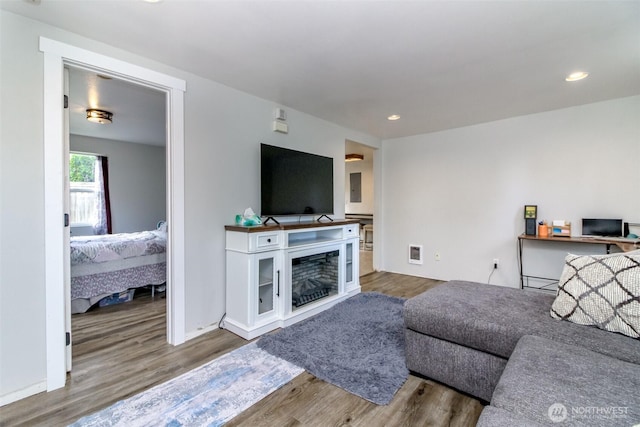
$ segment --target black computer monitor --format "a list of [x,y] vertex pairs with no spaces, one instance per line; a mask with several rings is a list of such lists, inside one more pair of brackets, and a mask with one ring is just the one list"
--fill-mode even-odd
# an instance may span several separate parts
[[595,236],[618,237],[623,236],[623,223],[622,219],[582,219],[582,235],[587,236]]

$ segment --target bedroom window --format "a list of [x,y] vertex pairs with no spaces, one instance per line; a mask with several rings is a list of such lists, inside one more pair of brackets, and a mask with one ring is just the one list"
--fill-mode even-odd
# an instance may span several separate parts
[[71,227],[93,227],[95,234],[102,234],[111,233],[110,214],[108,191],[107,157],[80,153],[70,153],[69,171],[70,185],[70,213]]
[[95,179],[95,171],[97,156],[74,153],[70,153],[70,160],[69,174],[70,178],[70,217],[72,226],[92,226],[97,222],[98,192],[97,183]]

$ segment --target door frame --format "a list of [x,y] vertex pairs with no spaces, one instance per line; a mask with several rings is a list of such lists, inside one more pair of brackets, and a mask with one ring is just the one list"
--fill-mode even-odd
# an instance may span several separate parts
[[187,82],[168,75],[40,36],[39,49],[44,55],[43,113],[44,172],[45,242],[46,374],[47,392],[65,386],[66,378],[65,305],[71,303],[65,299],[64,284],[64,235],[67,231],[63,225],[64,168],[63,71],[65,64],[102,72],[136,84],[143,85],[166,92],[167,106],[166,158],[167,162],[167,219],[168,223],[167,262],[167,341],[175,346],[185,342],[185,268],[184,207],[184,94]]

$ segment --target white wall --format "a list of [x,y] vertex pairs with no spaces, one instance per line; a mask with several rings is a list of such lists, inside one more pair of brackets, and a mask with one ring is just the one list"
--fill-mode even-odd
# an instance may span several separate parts
[[[0,361],[0,398],[11,391],[19,392],[25,389],[33,389],[45,379],[45,344],[44,257],[43,154],[42,83],[43,79],[42,58],[37,55],[37,38],[33,36],[21,38],[24,33],[20,28],[20,22],[7,18],[7,14],[0,10],[0,151],[0,198],[1,202],[0,235]],[[25,295],[33,295],[27,304],[19,304]],[[23,56],[17,52],[29,50],[29,54]]]
[[[435,133],[383,141],[382,200],[384,244],[382,258],[384,270],[440,279],[463,279],[486,282],[496,257],[501,262],[490,282],[518,287],[519,279],[516,251],[517,236],[524,232],[523,208],[525,204],[537,204],[539,219],[564,219],[573,222],[573,235],[580,235],[582,217],[618,218],[640,223],[640,96],[636,96]],[[529,263],[525,272],[558,277],[562,269],[563,255],[569,250],[575,253],[603,251],[603,246],[545,245],[525,248]],[[412,265],[407,262],[408,244],[424,244],[424,265]],[[441,254],[440,262],[433,259],[436,252]]]
[[155,229],[157,222],[166,219],[166,174],[165,147],[162,147],[76,135],[70,135],[70,150],[107,156],[109,164],[109,182],[113,233],[123,233]]
[[[373,156],[365,156],[365,160],[345,163],[346,174],[345,181],[345,212],[353,214],[374,214],[374,185],[373,162]],[[350,203],[350,186],[349,177],[351,173],[357,173],[361,173],[361,194],[362,198],[360,203]]]
[[347,138],[379,148],[381,142],[373,137],[332,124],[286,107],[290,133],[286,135],[271,132],[271,123],[276,103],[257,98],[187,72],[0,10],[0,86],[1,90],[0,169],[0,353],[0,400],[37,390],[46,379],[45,352],[44,204],[43,163],[43,124],[41,112],[43,107],[43,56],[37,48],[40,35],[174,76],[188,82],[185,97],[185,158],[186,333],[190,337],[200,329],[217,323],[224,313],[224,225],[232,222],[235,214],[250,206],[259,208],[259,144],[263,142],[334,157],[335,217],[344,214],[344,143]]

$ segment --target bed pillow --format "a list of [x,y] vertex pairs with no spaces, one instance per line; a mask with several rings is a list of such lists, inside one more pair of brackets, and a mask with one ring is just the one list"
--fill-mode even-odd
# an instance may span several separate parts
[[552,305],[550,313],[553,318],[567,320],[578,324],[595,326],[608,331],[620,333],[640,340],[640,250],[631,252],[606,255],[568,255],[565,260],[565,265],[558,286],[557,295]]

